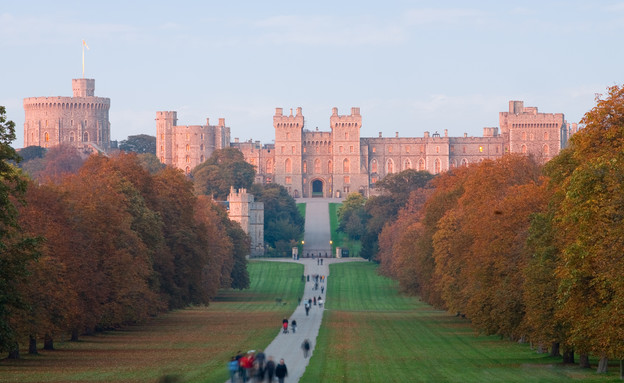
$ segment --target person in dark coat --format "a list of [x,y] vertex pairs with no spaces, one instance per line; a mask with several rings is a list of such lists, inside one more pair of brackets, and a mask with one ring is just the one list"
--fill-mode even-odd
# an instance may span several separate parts
[[284,359],[280,359],[280,363],[276,366],[275,371],[275,375],[278,379],[278,383],[284,383],[284,378],[288,375],[287,368],[285,364]]
[[265,367],[265,371],[268,381],[268,382],[272,382],[275,372],[276,366],[272,356],[270,356],[267,361]]

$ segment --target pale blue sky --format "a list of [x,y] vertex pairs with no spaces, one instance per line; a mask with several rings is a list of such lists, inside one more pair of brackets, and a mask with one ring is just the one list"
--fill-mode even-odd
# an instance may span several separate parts
[[349,114],[351,106],[359,106],[363,117],[362,136],[395,136],[422,136],[424,131],[481,136],[483,126],[498,126],[498,112],[507,110],[509,100],[524,100],[526,106],[537,106],[541,112],[564,113],[568,122],[577,122],[594,104],[595,93],[604,93],[606,87],[624,82],[624,1],[305,1],[97,1],[0,1],[0,45],[3,54],[0,63],[0,105],[6,105],[8,117],[17,123],[18,138],[14,147],[23,146],[23,98],[39,96],[71,96],[71,79],[81,77],[81,40],[87,41],[85,77],[96,79],[96,96],[111,98],[110,118],[112,138],[120,140],[135,134],[155,134],[155,111],[177,110],[180,125],[196,125],[224,117],[234,137],[270,143],[273,138],[272,117],[276,107],[291,108],[302,107],[308,129],[328,130],[331,107],[338,107],[341,114]]

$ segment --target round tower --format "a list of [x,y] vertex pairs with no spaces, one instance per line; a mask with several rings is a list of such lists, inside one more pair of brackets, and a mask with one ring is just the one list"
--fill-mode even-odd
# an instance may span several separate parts
[[110,98],[94,97],[95,79],[72,79],[73,97],[39,97],[25,98],[23,102],[25,114],[24,131],[24,146],[34,146],[51,147],[63,144],[70,144],[77,147],[86,148],[90,146],[91,150],[106,151],[110,148],[110,125],[109,118]]

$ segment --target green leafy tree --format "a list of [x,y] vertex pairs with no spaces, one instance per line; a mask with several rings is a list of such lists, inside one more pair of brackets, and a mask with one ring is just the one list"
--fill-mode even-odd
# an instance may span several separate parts
[[303,218],[297,208],[295,201],[289,194],[286,188],[277,184],[268,184],[266,185],[254,184],[251,189],[251,193],[255,195],[255,200],[264,203],[264,236],[265,244],[268,245],[268,255],[284,255],[284,253],[289,253],[293,245],[302,238],[305,223]]
[[119,144],[119,149],[128,152],[134,152],[138,154],[151,154],[156,155],[156,137],[144,134],[134,135],[128,136],[127,140],[122,140]]
[[45,157],[47,150],[40,146],[29,146],[19,150],[18,153],[22,159],[22,164],[37,158],[41,158]]
[[23,201],[23,197],[26,190],[26,181],[20,174],[19,170],[12,164],[20,162],[20,157],[10,145],[15,139],[15,123],[6,119],[6,110],[4,106],[0,106],[0,351],[10,351],[10,357],[19,357],[19,350],[18,343],[19,335],[10,320],[18,312],[25,309],[23,294],[19,287],[27,279],[27,264],[36,257],[37,240],[26,236],[22,235],[18,222],[18,214],[14,201]]
[[194,181],[196,192],[200,194],[212,196],[218,200],[225,200],[230,191],[231,186],[237,189],[244,188],[249,189],[253,184],[255,176],[255,170],[254,166],[246,162],[242,153],[238,149],[232,148],[226,148],[215,150],[208,160],[194,168],[191,174]]

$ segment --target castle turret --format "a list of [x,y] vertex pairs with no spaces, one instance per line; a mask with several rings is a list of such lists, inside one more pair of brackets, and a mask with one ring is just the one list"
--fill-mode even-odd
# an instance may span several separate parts
[[304,128],[304,117],[302,113],[302,107],[297,107],[295,116],[291,111],[290,116],[283,116],[283,108],[277,108],[273,119],[273,123],[275,131],[275,182],[284,185],[292,196],[297,197],[301,196],[302,187],[303,183],[302,178],[302,132]]

